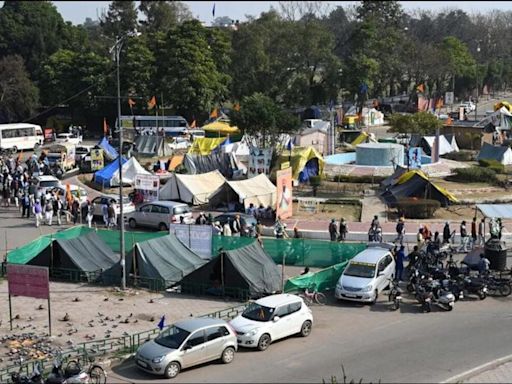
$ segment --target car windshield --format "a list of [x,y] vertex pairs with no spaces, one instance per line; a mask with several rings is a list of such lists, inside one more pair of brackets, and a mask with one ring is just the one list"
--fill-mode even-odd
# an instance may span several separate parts
[[256,303],[251,303],[244,311],[242,314],[242,317],[252,320],[261,322],[265,322],[270,321],[274,312],[274,308],[266,307]]
[[55,181],[40,181],[39,186],[40,184],[40,187],[48,188],[55,187],[59,185],[59,181],[57,180]]
[[174,208],[174,214],[180,214],[187,213],[191,212],[191,211],[190,207],[186,206],[178,206]]
[[172,326],[159,334],[155,340],[156,343],[165,347],[173,349],[178,349],[184,341],[190,334],[190,332],[175,326]]
[[351,262],[347,268],[344,273],[345,276],[349,276],[365,278],[373,278],[375,274],[375,269],[376,265],[371,263]]

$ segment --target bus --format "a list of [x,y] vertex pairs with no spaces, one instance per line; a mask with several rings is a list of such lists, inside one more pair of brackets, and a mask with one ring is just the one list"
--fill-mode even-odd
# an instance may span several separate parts
[[138,115],[134,116],[121,116],[121,127],[128,129],[134,129],[137,134],[145,135],[150,134],[156,134],[163,129],[166,136],[177,137],[185,134],[188,132],[189,126],[187,120],[181,116],[147,116]]
[[34,150],[41,146],[44,140],[43,132],[41,126],[27,123],[15,123],[11,124],[0,124],[0,150],[9,150],[15,153],[19,150]]

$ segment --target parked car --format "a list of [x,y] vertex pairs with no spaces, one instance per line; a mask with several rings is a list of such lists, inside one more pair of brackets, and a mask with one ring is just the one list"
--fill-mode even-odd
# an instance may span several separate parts
[[143,344],[137,351],[135,355],[135,363],[142,370],[154,375],[162,375],[167,378],[175,378],[182,369],[219,359],[226,364],[231,363],[234,359],[238,347],[235,333],[224,320],[209,318],[191,318],[176,323],[163,331],[154,339]]
[[302,298],[296,295],[288,294],[277,294],[262,298],[249,304],[242,314],[230,321],[230,325],[233,327],[237,334],[238,345],[250,348],[257,348],[261,351],[266,350],[272,342],[296,334],[306,337],[311,333],[313,321],[313,316],[311,311],[304,302]]
[[70,133],[61,133],[56,135],[55,143],[60,143],[58,144],[67,143],[77,145],[78,145],[82,142],[82,138],[81,136],[77,136]]
[[[79,202],[82,203],[86,201],[88,196],[87,190],[83,188],[76,185],[70,184],[69,187],[70,187],[70,191],[73,197],[79,197]],[[61,184],[57,186],[50,189],[51,192],[58,193],[61,197],[62,201],[65,201],[66,197],[66,194],[67,186]]]
[[240,216],[240,220],[243,227],[248,227],[252,225],[256,225],[257,221],[255,217],[254,216],[242,213],[232,212],[227,212],[215,217],[212,221],[219,221],[222,226],[229,220],[232,222],[235,218],[235,217],[238,213]]
[[335,297],[338,299],[363,302],[368,302],[374,304],[377,300],[379,293],[389,285],[389,280],[394,280],[395,266],[395,262],[388,248],[382,247],[377,245],[369,247],[358,254],[351,260],[343,272],[336,285],[335,292]]
[[194,223],[192,216],[192,212],[189,206],[183,203],[171,201],[153,201],[141,205],[127,216],[130,228],[135,228],[138,226],[143,226],[157,228],[161,231],[167,231],[169,228],[171,223],[180,223],[180,217],[184,217],[184,224],[190,224]]
[[459,107],[464,107],[466,113],[469,113],[475,111],[476,107],[476,105],[471,101],[466,101],[462,103],[461,103]]
[[[120,215],[119,196],[117,195],[103,195],[97,197],[93,199],[91,203],[93,206],[93,215],[96,217],[102,217],[102,205],[113,200],[115,203],[115,211],[116,215]],[[136,206],[132,203],[127,196],[123,196],[123,214],[126,218],[126,215],[134,211]]]
[[76,146],[75,151],[75,160],[77,164],[81,162],[84,158],[86,156],[90,153],[91,149],[95,146],[87,145],[83,145],[79,146]]
[[190,147],[192,145],[190,141],[187,137],[175,137],[173,141],[167,145],[170,147],[170,148],[175,150],[178,149],[186,149]]
[[48,175],[42,175],[34,177],[35,187],[37,189],[41,188],[41,193],[45,193],[50,189],[61,186],[61,183],[56,177]]

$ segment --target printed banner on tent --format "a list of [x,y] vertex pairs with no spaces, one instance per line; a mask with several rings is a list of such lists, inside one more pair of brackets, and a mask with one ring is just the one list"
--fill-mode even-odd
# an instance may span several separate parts
[[419,169],[421,168],[421,164],[422,150],[420,147],[411,147],[413,148],[409,148],[408,155],[408,160],[409,168],[412,169]]
[[104,168],[104,163],[103,150],[101,149],[92,149],[91,152],[91,169],[92,171],[96,171]]
[[208,225],[198,225],[176,224],[171,224],[169,232],[175,234],[178,239],[185,245],[200,256],[210,258],[212,255],[212,227]]
[[248,174],[248,178],[256,176],[260,174],[270,175],[270,167],[272,156],[272,149],[260,149],[251,145],[250,150],[249,163]]
[[278,170],[276,174],[277,202],[276,215],[282,219],[285,219],[291,217],[293,212],[292,199],[292,167],[282,170]]
[[443,102],[447,105],[453,105],[454,103],[454,92],[446,92],[445,95],[445,102]]
[[144,201],[151,201],[158,200],[160,185],[160,179],[158,175],[154,175],[136,174],[134,180],[134,189],[135,189],[141,192],[144,198]]

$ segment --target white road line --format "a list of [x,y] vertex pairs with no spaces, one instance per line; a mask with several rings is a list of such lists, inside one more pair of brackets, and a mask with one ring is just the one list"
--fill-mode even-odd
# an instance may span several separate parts
[[441,384],[456,383],[460,382],[465,379],[475,376],[478,374],[494,368],[499,365],[504,364],[512,360],[512,354],[496,359],[476,367],[472,369],[452,377],[446,380],[441,382]]

